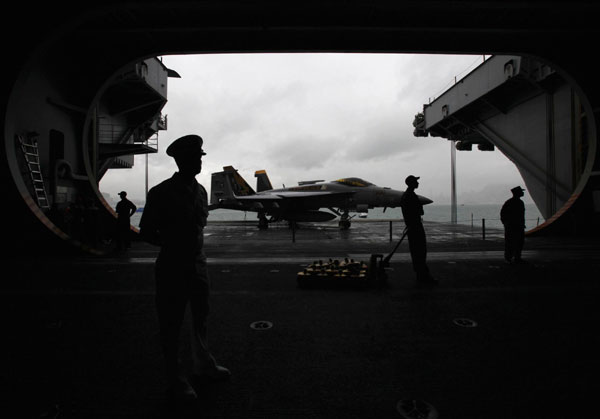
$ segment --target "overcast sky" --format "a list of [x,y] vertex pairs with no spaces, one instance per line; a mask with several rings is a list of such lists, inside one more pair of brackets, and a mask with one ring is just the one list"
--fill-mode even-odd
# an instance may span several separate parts
[[[446,139],[414,137],[412,123],[415,116],[431,98],[437,96],[482,62],[483,56],[379,54],[238,54],[234,55],[195,55],[162,57],[164,64],[182,76],[168,79],[168,102],[162,113],[168,116],[168,130],[159,132],[159,153],[149,155],[149,187],[153,186],[172,175],[177,169],[175,163],[165,152],[168,145],[178,137],[191,133],[203,136],[206,155],[203,161],[203,172],[196,178],[210,191],[210,174],[228,165],[234,166],[253,188],[256,184],[255,171],[265,168],[274,187],[292,186],[303,180],[333,180],[345,177],[359,177],[381,186],[405,190],[404,178],[411,173],[421,177],[419,193],[442,205],[450,202],[450,144]],[[510,197],[509,188],[524,184],[516,168],[500,151],[482,152],[475,149],[470,152],[457,152],[457,194],[459,203],[499,203]],[[136,156],[134,168],[110,170],[101,181],[100,189],[116,199],[119,191],[126,190],[130,198],[143,202],[145,191],[145,156]]]

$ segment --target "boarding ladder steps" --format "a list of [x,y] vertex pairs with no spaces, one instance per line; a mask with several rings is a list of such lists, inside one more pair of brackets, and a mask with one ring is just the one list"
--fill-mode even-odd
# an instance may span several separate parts
[[43,178],[40,165],[38,147],[36,138],[25,138],[22,136],[18,136],[22,151],[29,170],[35,196],[39,207],[43,209],[49,209],[49,203]]

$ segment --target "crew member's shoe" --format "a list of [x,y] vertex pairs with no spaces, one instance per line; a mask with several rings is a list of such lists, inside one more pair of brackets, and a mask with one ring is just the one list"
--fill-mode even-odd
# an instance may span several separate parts
[[438,280],[433,277],[428,273],[424,274],[422,274],[417,276],[417,281],[419,284],[426,285],[436,285],[438,284]]
[[438,284],[438,280],[430,275],[429,274],[425,281],[425,283],[432,285],[436,285]]
[[198,380],[207,381],[225,381],[229,380],[231,376],[231,372],[227,368],[217,365],[216,364],[215,368],[200,372],[194,374],[194,378]]
[[170,386],[167,391],[169,398],[180,401],[188,401],[195,400],[197,397],[195,390],[185,378],[180,378]]

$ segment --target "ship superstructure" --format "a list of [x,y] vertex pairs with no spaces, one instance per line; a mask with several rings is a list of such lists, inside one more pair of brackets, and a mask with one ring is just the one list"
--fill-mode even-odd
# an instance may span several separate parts
[[442,137],[455,142],[456,150],[471,151],[475,147],[481,151],[493,151],[497,148],[514,163],[522,176],[528,191],[543,216],[550,222],[558,212],[576,198],[580,191],[579,185],[589,174],[591,167],[588,163],[589,139],[588,120],[581,101],[574,87],[554,69],[546,64],[527,57],[498,55],[491,57],[432,101],[423,106],[423,111],[417,114],[413,123],[415,137]]
[[[149,59],[170,54],[248,53],[302,53],[307,52],[496,54],[460,84],[479,79],[483,82],[501,79],[493,90],[484,85],[473,85],[467,96],[440,105],[436,123],[417,127],[439,135],[455,135],[464,128],[459,147],[494,145],[516,163],[543,214],[554,214],[540,228],[547,232],[597,236],[600,231],[600,158],[597,142],[598,110],[600,106],[600,80],[588,55],[581,53],[581,45],[592,45],[598,37],[599,3],[590,1],[518,2],[510,1],[501,3],[469,0],[461,2],[348,2],[326,1],[296,3],[255,1],[245,4],[211,0],[200,2],[133,2],[71,3],[31,6],[24,2],[12,6],[3,29],[6,40],[2,84],[2,127],[4,147],[0,147],[0,158],[5,200],[2,219],[11,221],[4,234],[15,253],[71,248],[55,238],[73,238],[61,228],[53,211],[67,203],[91,197],[96,206],[103,206],[97,186],[102,173],[109,167],[129,167],[132,153],[145,152],[146,127],[128,135],[121,120],[160,106],[162,94],[139,89],[138,105],[109,87],[114,82],[134,82]],[[541,138],[514,141],[510,128],[526,132],[530,120],[536,120],[535,129],[528,130]],[[107,106],[111,121],[104,119],[102,103],[112,94],[124,101]],[[529,91],[533,95],[520,104],[514,101]],[[99,211],[99,217],[111,219],[110,211]],[[29,148],[31,154],[26,161],[21,147]],[[459,87],[449,90],[446,98],[460,91]],[[426,113],[432,113],[438,105],[432,103]],[[169,76],[168,68],[155,73]],[[555,115],[546,121],[541,113]],[[445,123],[460,120],[454,128]],[[536,144],[538,148],[522,148],[527,144]],[[528,103],[538,110],[527,110]]]
[[61,98],[51,91],[51,86],[41,86],[46,90],[46,103],[50,105],[51,112],[34,114],[35,119],[23,123],[14,140],[12,151],[18,167],[15,180],[26,203],[50,229],[60,236],[94,251],[104,241],[109,241],[116,214],[97,189],[100,181],[109,169],[128,169],[133,167],[135,155],[156,153],[158,149],[158,132],[167,129],[167,116],[161,112],[167,101],[168,77],[179,77],[176,72],[165,67],[160,59],[154,57],[133,63],[120,69],[102,87],[91,107],[87,109],[74,105],[74,99]]

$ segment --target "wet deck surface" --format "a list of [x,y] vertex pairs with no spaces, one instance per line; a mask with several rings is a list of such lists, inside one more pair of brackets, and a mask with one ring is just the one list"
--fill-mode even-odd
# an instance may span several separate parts
[[[416,286],[405,242],[392,260],[386,289],[348,290],[298,289],[295,274],[313,260],[349,257],[367,261],[371,253],[387,254],[401,235],[401,225],[393,226],[391,243],[388,223],[354,223],[350,231],[340,232],[334,224],[306,226],[296,231],[294,243],[291,230],[283,227],[260,231],[250,224],[209,224],[205,234],[212,288],[209,343],[217,360],[233,372],[231,382],[197,388],[200,398],[194,403],[175,407],[166,403],[154,303],[153,261],[159,249],[137,242],[126,254],[10,263],[20,270],[5,276],[1,297],[3,340],[1,352],[3,392],[1,409],[17,411],[5,417],[58,418],[157,418],[161,417],[268,418],[402,418],[396,407],[400,400],[422,399],[436,408],[440,418],[563,418],[588,417],[595,409],[599,340],[597,329],[600,261],[600,244],[583,240],[527,238],[524,265],[505,265],[502,257],[503,239],[500,231],[487,231],[485,242],[480,232],[469,227],[427,223],[430,270],[440,283],[434,287]],[[271,330],[253,330],[249,324],[263,320],[273,323]]]

